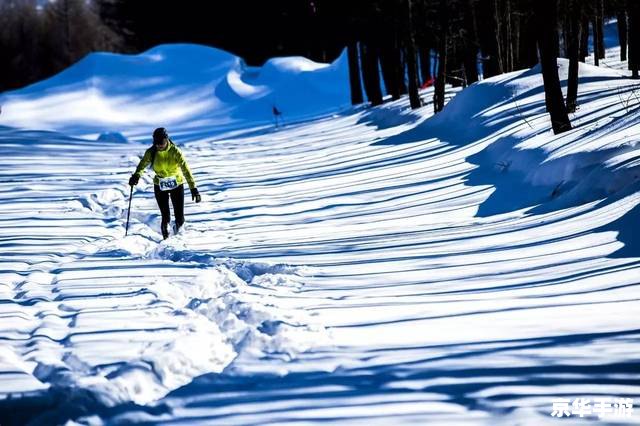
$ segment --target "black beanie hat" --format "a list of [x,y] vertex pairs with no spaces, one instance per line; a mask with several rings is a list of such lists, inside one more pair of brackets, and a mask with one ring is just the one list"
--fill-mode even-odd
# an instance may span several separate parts
[[163,127],[159,127],[161,128],[156,128],[153,133],[153,140],[154,144],[162,143],[162,142],[165,138],[169,138],[166,129]]

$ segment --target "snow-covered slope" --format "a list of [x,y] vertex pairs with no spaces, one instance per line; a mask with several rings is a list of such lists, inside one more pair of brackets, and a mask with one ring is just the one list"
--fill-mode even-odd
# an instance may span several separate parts
[[160,122],[169,127],[186,129],[206,128],[209,133],[222,128],[273,122],[272,106],[282,112],[284,120],[289,122],[347,107],[350,103],[346,52],[331,64],[320,64],[301,57],[275,58],[268,61],[261,67],[249,67],[239,58],[221,50],[199,45],[177,44],[159,46],[138,55],[128,55],[105,53],[92,53],[66,70],[51,78],[22,89],[0,95],[1,114],[0,125],[33,129],[59,131],[69,135],[91,137],[115,129],[128,137],[141,137],[140,128],[153,127]]
[[[622,75],[630,76],[631,72],[628,68],[627,60],[621,61],[620,57],[621,49],[619,41],[617,19],[611,19],[604,24],[604,36],[605,58],[599,60],[599,66],[602,68],[619,71]],[[595,59],[593,53],[593,34],[590,34],[588,46],[589,46],[589,55],[585,58],[587,64],[594,65]],[[593,32],[593,28],[591,28],[591,33]]]
[[[353,110],[276,129],[244,120],[234,130],[179,121],[167,127],[184,149],[204,199],[201,205],[186,201],[187,230],[163,242],[159,234],[159,218],[149,175],[134,189],[129,236],[124,237],[129,177],[144,149],[144,144],[100,142],[70,137],[85,132],[85,121],[62,120],[55,125],[69,134],[0,127],[4,168],[0,170],[0,317],[0,395],[0,423],[57,424],[71,419],[82,424],[176,423],[183,424],[543,424],[575,420],[550,418],[554,398],[638,397],[640,245],[637,230],[640,213],[640,115],[637,83],[607,70],[581,65],[580,110],[571,118],[575,130],[556,137],[551,133],[540,74],[533,68],[486,80],[459,93],[437,117],[430,117],[431,106],[409,113],[406,99],[371,110]],[[266,84],[292,67],[316,74],[319,66],[296,59],[270,61],[249,87],[239,88],[225,64],[225,83],[217,85],[246,99],[229,105],[251,117]],[[105,129],[130,135],[147,135],[159,124],[130,110],[131,122],[122,130],[113,121]],[[50,81],[40,89],[32,85],[29,103],[68,92]],[[112,97],[139,98],[148,89],[131,87]],[[605,421],[640,422],[636,415]]]

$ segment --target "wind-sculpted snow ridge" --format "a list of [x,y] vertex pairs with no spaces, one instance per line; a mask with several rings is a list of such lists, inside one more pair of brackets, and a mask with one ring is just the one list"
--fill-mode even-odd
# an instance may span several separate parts
[[116,128],[128,137],[139,138],[148,135],[140,132],[140,128],[157,127],[158,122],[169,128],[199,128],[211,133],[227,127],[243,127],[250,123],[272,124],[274,119],[273,110],[274,105],[282,114],[278,120],[288,122],[337,111],[349,106],[348,75],[346,52],[331,64],[315,63],[305,58],[291,57],[272,59],[261,67],[248,67],[241,58],[218,49],[199,45],[173,44],[158,46],[138,55],[130,55],[107,53],[92,53],[54,77],[19,90],[0,94],[1,115],[0,124],[28,129],[55,130],[70,135],[90,137],[94,139],[104,132]]
[[[605,398],[638,398],[640,244],[636,230],[640,214],[640,116],[636,82],[608,71],[581,64],[580,109],[571,117],[574,130],[557,136],[551,132],[540,75],[535,68],[485,80],[458,93],[438,116],[432,118],[430,106],[407,114],[407,100],[273,129],[261,125],[210,134],[187,126],[176,130],[204,200],[198,205],[186,198],[186,228],[164,242],[158,233],[160,220],[148,173],[134,189],[129,236],[123,239],[128,193],[126,182],[145,146],[117,142],[104,151],[99,143],[48,133],[0,129],[7,168],[0,170],[1,312],[0,392],[12,397],[0,402],[1,423],[65,423],[68,419],[80,424],[474,424],[598,424],[598,414],[561,419],[551,418],[554,399]],[[639,423],[638,414],[611,413],[603,422]],[[560,61],[561,78],[566,79],[566,62]]]

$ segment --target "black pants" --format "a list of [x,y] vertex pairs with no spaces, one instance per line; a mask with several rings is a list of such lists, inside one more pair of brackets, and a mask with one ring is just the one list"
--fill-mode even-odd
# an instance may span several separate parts
[[162,228],[164,229],[169,224],[171,215],[170,213],[169,198],[170,198],[173,205],[176,228],[180,228],[184,223],[184,185],[181,185],[169,191],[161,191],[158,185],[154,185],[154,191],[156,199],[162,215]]

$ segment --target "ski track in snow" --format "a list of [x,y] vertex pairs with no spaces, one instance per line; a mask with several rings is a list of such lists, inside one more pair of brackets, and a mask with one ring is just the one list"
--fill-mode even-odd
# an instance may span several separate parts
[[[255,356],[294,357],[306,338],[309,348],[327,338],[325,329],[308,324],[302,312],[264,304],[269,297],[261,295],[277,284],[280,295],[299,286],[295,267],[226,260],[215,262],[194,260],[199,255],[191,250],[189,261],[173,262],[170,255],[189,234],[176,236],[161,244],[153,197],[146,191],[137,192],[142,213],[132,213],[131,237],[122,238],[128,195],[126,177],[133,164],[130,145],[106,149],[99,143],[84,142],[46,133],[3,130],[1,139],[9,160],[2,176],[2,257],[0,269],[3,327],[0,360],[4,396],[21,394],[41,397],[38,391],[49,390],[41,406],[60,404],[72,411],[88,401],[95,406],[110,406],[130,401],[142,404],[152,402],[200,374],[221,371],[239,354],[250,353]],[[260,288],[248,291],[251,282],[260,282]],[[155,223],[154,231],[138,217]]]
[[[186,130],[180,135],[204,202],[186,202],[187,229],[163,243],[149,172],[135,190],[128,238],[123,237],[128,195],[127,180],[145,147],[137,144],[105,144],[44,132],[0,128],[4,167],[0,172],[0,317],[0,374],[3,411],[23,407],[19,418],[50,424],[74,419],[82,423],[278,424],[363,423],[543,424],[550,421],[552,399],[603,396],[638,397],[639,308],[637,227],[640,204],[637,100],[621,106],[618,95],[633,84],[585,67],[574,131],[555,137],[549,132],[539,74],[527,71],[509,74],[465,91],[451,101],[442,116],[428,120],[429,106],[421,114],[407,113],[405,99],[370,111],[357,111],[274,129],[242,129],[205,138],[208,129]],[[488,105],[473,117],[465,113],[483,104]]]

